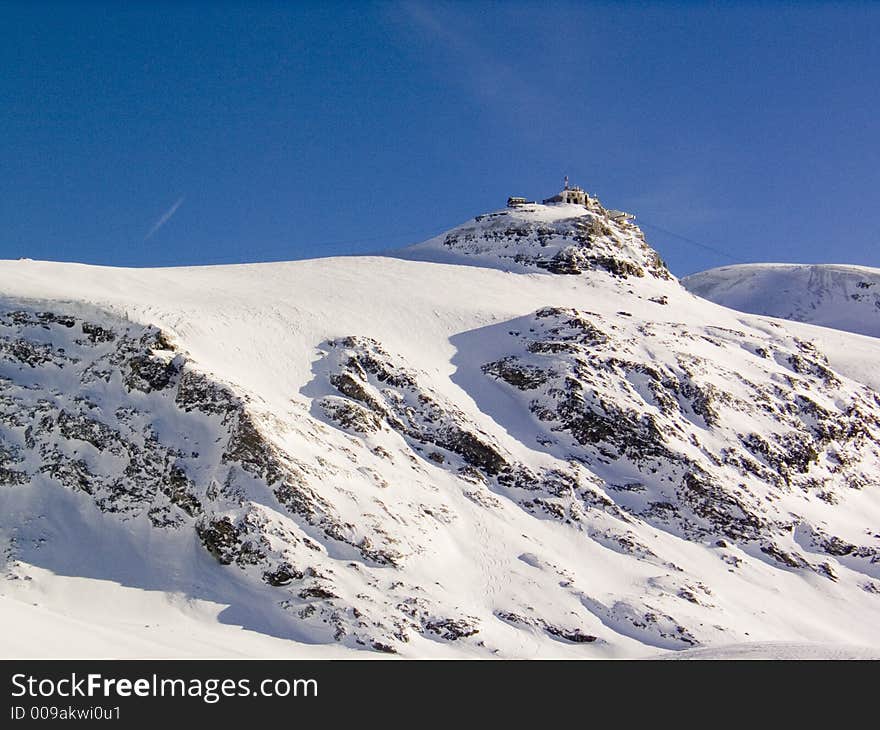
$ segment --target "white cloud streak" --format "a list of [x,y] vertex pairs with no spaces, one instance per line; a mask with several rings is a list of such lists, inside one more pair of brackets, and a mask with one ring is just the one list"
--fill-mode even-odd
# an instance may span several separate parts
[[181,196],[167,211],[160,216],[143,239],[145,241],[149,239],[163,226],[170,220],[184,201],[184,196]]

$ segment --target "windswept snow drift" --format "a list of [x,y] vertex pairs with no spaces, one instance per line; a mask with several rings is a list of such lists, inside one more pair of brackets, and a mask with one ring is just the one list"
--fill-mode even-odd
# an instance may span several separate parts
[[685,277],[681,283],[694,294],[731,308],[760,315],[766,315],[829,327],[880,338],[880,270],[862,266],[834,265],[747,264],[718,268]]
[[863,363],[880,355],[880,342],[860,337],[858,359],[826,348],[826,329],[787,327],[699,300],[681,287],[635,227],[593,203],[498,210],[393,257],[353,257],[262,265],[137,270],[25,261],[0,262],[0,554],[3,558],[0,613],[21,629],[0,639],[4,655],[334,656],[357,650],[416,656],[600,657],[651,656],[671,650],[775,642],[782,646],[880,646],[880,401]]

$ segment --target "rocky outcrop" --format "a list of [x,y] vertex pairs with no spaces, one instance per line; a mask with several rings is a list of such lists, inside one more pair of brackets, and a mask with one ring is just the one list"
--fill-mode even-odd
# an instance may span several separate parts
[[[319,403],[326,417],[342,428],[351,429],[352,413],[358,413],[358,422],[369,424],[359,430],[363,434],[383,429],[401,435],[413,451],[437,467],[450,471],[465,480],[485,486],[512,499],[530,512],[566,521],[577,520],[578,510],[571,512],[572,496],[581,492],[591,493],[590,487],[581,483],[581,469],[576,465],[560,465],[558,469],[542,470],[531,468],[516,459],[490,435],[481,429],[458,407],[430,386],[426,375],[408,366],[400,355],[391,355],[374,339],[353,336],[328,343],[329,382],[346,400],[338,396],[326,396]],[[526,375],[506,369],[502,363],[496,367],[519,382],[532,382]]]
[[[793,511],[787,496],[795,490],[805,502],[834,502],[853,489],[877,488],[880,460],[880,399],[877,394],[834,373],[814,345],[792,337],[769,344],[751,339],[747,333],[717,330],[708,333],[677,323],[629,324],[624,320],[610,324],[597,314],[548,307],[519,322],[511,329],[511,354],[482,368],[485,373],[517,390],[536,421],[536,443],[567,445],[569,456],[601,476],[624,463],[641,477],[622,494],[619,486],[604,491],[626,513],[696,540],[722,537],[757,546],[766,555],[787,567],[810,568],[827,577],[825,564],[790,544],[793,525],[810,519]],[[819,552],[836,543],[825,540],[814,544]]]
[[560,275],[577,275],[590,271],[602,271],[620,279],[649,277],[670,280],[671,275],[659,255],[647,244],[641,231],[629,218],[614,216],[595,200],[590,198],[588,206],[573,205],[555,206],[528,205],[477,216],[470,222],[451,230],[439,238],[409,250],[416,255],[423,255],[433,249],[484,265],[500,266],[521,271],[543,271]]
[[[817,347],[768,322],[764,330],[728,316],[724,328],[699,315],[632,224],[592,203],[588,208],[521,209],[485,216],[440,238],[444,252],[531,276],[486,274],[494,297],[570,292],[587,308],[546,307],[508,322],[491,307],[464,315],[468,302],[406,322],[440,321],[433,344],[459,348],[453,359],[433,365],[398,337],[383,342],[349,326],[343,314],[286,355],[311,365],[312,379],[264,389],[261,370],[248,387],[220,378],[190,357],[173,326],[162,330],[81,305],[0,305],[0,489],[12,504],[29,489],[37,502],[52,494],[131,537],[153,547],[170,535],[187,560],[221,584],[211,599],[224,604],[244,584],[252,611],[283,636],[380,652],[443,652],[455,647],[470,655],[524,655],[544,651],[582,657],[751,639],[741,595],[773,596],[791,590],[776,606],[814,599],[827,605],[859,605],[858,617],[870,616],[880,591],[880,540],[869,505],[880,480],[880,395],[835,370]],[[20,545],[0,531],[0,551],[13,575]],[[210,353],[216,322],[209,325],[198,347]],[[164,314],[189,334],[200,324]],[[375,327],[383,338],[397,322]]]
[[[0,488],[36,488],[47,484],[87,495],[97,508],[122,520],[147,520],[154,530],[192,530],[200,543],[220,564],[239,571],[279,593],[272,600],[317,638],[392,651],[415,631],[451,641],[477,633],[477,619],[438,613],[437,607],[414,609],[404,602],[418,589],[398,581],[395,589],[381,589],[382,582],[370,575],[373,566],[392,569],[405,559],[405,544],[373,522],[356,524],[340,515],[346,499],[332,504],[323,483],[336,467],[321,457],[310,463],[295,459],[280,446],[277,419],[264,418],[248,397],[196,368],[167,333],[95,313],[95,320],[43,311],[18,309],[0,312]],[[353,430],[378,428],[378,417],[342,397],[328,411]],[[461,433],[448,432],[446,441],[477,460],[480,446]],[[351,588],[349,579],[340,589],[338,559],[328,554],[343,554],[353,571],[364,574]],[[443,507],[421,508],[442,519]],[[314,429],[304,436],[317,441]]]

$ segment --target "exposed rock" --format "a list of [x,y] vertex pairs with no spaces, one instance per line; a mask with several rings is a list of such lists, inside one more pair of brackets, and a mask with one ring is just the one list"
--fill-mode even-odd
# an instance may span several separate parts
[[[564,309],[544,309],[511,325],[511,354],[482,368],[484,373],[519,390],[539,429],[558,438],[536,437],[536,443],[556,444],[560,435],[569,437],[570,457],[601,473],[604,464],[629,463],[641,474],[638,498],[623,495],[619,485],[606,485],[606,495],[628,514],[666,528],[671,526],[694,539],[712,535],[760,547],[761,553],[786,567],[806,568],[827,576],[825,565],[781,547],[790,532],[791,515],[772,506],[793,487],[826,503],[842,490],[877,484],[878,442],[880,438],[880,409],[872,392],[861,386],[846,383],[828,368],[825,358],[810,344],[794,338],[774,345],[769,359],[766,346],[754,344],[743,350],[744,333],[713,328],[712,333],[692,332],[682,324],[625,327],[619,321],[612,336],[599,315]],[[670,352],[663,361],[646,359],[640,344],[648,340]],[[703,341],[725,354],[713,359],[700,355],[693,343]],[[754,423],[754,430],[743,435],[727,424]],[[732,372],[719,363],[743,361],[740,369]],[[718,388],[717,382],[730,382],[739,395]],[[786,389],[766,384],[781,380],[790,384]],[[821,551],[835,543],[826,540],[815,544]],[[789,376],[792,367],[799,379]]]
[[436,240],[413,248],[414,252],[432,245],[490,265],[501,263],[524,270],[542,270],[559,275],[576,275],[595,270],[603,271],[621,279],[651,277],[670,280],[671,275],[657,253],[646,244],[642,232],[627,219],[613,216],[596,201],[592,199],[587,207],[569,206],[548,218],[546,209],[527,206],[475,217],[474,222],[457,227]]

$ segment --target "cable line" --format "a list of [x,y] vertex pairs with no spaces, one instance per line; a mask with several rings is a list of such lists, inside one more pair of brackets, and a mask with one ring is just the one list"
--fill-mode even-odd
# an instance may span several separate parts
[[733,255],[719,248],[706,244],[701,243],[690,238],[673,232],[661,227],[646,221],[639,216],[636,223],[641,227],[648,227],[666,235],[674,237],[694,246],[716,254],[728,259],[736,263],[741,263],[741,258]]

